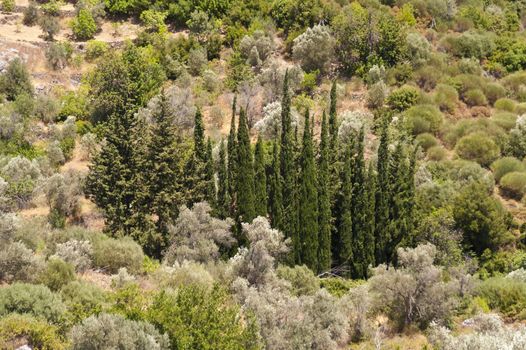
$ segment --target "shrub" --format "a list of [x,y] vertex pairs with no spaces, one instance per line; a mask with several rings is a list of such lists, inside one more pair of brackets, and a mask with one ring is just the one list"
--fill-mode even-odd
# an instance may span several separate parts
[[33,1],[29,1],[28,6],[24,9],[23,14],[23,24],[27,26],[31,26],[35,25],[38,21],[38,9],[37,4]]
[[399,112],[403,111],[415,105],[417,102],[419,96],[419,92],[417,88],[410,86],[403,86],[400,88],[395,90],[388,96],[387,100],[387,104],[393,109]]
[[71,60],[73,49],[69,42],[57,42],[51,44],[47,49],[45,55],[48,63],[51,68],[55,70],[61,70],[65,68]]
[[482,90],[478,89],[471,89],[466,92],[463,96],[463,100],[465,101],[467,105],[472,107],[475,106],[483,106],[487,105],[487,100]]
[[478,59],[484,58],[490,55],[495,48],[493,37],[486,33],[480,34],[472,31],[468,31],[460,34],[450,35],[445,37],[442,43],[450,53],[458,57],[462,57],[469,58],[474,57]]
[[57,291],[65,285],[72,281],[74,281],[76,276],[73,266],[59,258],[50,258],[47,263],[46,268],[42,272],[39,277],[40,282],[44,284],[54,291]]
[[167,28],[165,22],[166,17],[168,13],[150,9],[143,11],[140,15],[140,19],[144,24],[146,29],[151,32],[165,32]]
[[63,286],[60,292],[61,296],[68,311],[68,317],[72,323],[76,323],[94,314],[99,314],[103,309],[107,301],[106,293],[101,289],[92,283],[78,281],[74,281]]
[[22,339],[26,341],[28,346],[33,349],[50,350],[64,350],[67,348],[66,343],[60,334],[58,327],[51,325],[44,321],[29,315],[11,314],[0,320],[0,348],[7,349],[14,349],[13,345],[17,343]]
[[401,330],[412,324],[416,324],[424,330],[432,320],[442,322],[449,318],[457,302],[456,298],[455,281],[451,280],[445,282],[442,277],[442,268],[433,265],[436,252],[435,246],[429,244],[411,248],[399,248],[397,252],[398,256],[398,268],[388,268],[383,264],[374,269],[374,275],[369,281],[369,287],[376,298],[377,308],[381,311],[385,311],[398,327]]
[[45,319],[49,322],[55,324],[59,324],[62,322],[66,309],[60,297],[49,290],[46,286],[21,283],[17,283],[1,288],[0,289],[0,317],[10,313],[28,314]]
[[83,272],[91,266],[92,244],[86,240],[82,241],[76,240],[71,240],[64,243],[57,244],[56,248],[56,252],[54,256],[61,259],[70,264],[74,267],[76,271]]
[[421,133],[428,132],[434,134],[438,133],[441,127],[443,120],[443,115],[438,108],[433,105],[418,105],[410,108],[404,112],[403,117],[404,122],[409,131],[416,135]]
[[484,166],[488,166],[500,156],[500,148],[485,132],[475,132],[461,138],[457,143],[455,147],[455,151],[461,158],[475,161]]
[[90,11],[84,8],[80,9],[76,17],[72,21],[70,25],[72,30],[73,34],[77,40],[87,40],[92,38],[97,31],[97,25]]
[[18,58],[13,59],[15,60],[10,61],[5,72],[0,76],[0,89],[7,99],[13,101],[20,95],[24,94],[29,95],[33,95],[33,88],[30,75],[25,64]]
[[317,25],[311,28],[307,28],[305,32],[294,39],[293,50],[293,57],[300,62],[303,69],[308,72],[318,70],[321,72],[325,72],[334,56],[335,41],[328,26],[321,25]]
[[526,171],[526,165],[519,160],[513,157],[504,157],[493,162],[490,167],[493,172],[495,179],[499,182],[502,177],[507,174],[511,172],[522,172]]
[[427,151],[427,156],[429,160],[436,161],[440,161],[445,159],[447,155],[447,152],[445,148],[441,146],[432,146],[434,147],[430,147]]
[[494,105],[496,101],[505,97],[507,92],[506,90],[501,84],[497,83],[489,83],[485,85],[484,84],[483,89],[484,93],[489,103],[489,104]]
[[110,273],[116,273],[121,267],[125,267],[134,274],[141,270],[144,254],[140,246],[130,238],[123,238],[119,239],[109,238],[95,242],[93,248],[93,255],[94,265]]
[[442,84],[438,84],[434,96],[434,101],[439,107],[441,111],[452,113],[455,109],[459,101],[459,97],[458,93],[455,88],[449,85]]
[[59,32],[60,28],[59,20],[55,17],[47,14],[40,17],[39,24],[42,30],[46,35],[46,40],[53,41],[55,35]]
[[151,349],[162,350],[166,350],[170,349],[170,343],[167,336],[159,333],[152,325],[147,322],[128,320],[119,315],[102,314],[95,316],[91,316],[72,328],[70,335],[73,350],[96,349],[148,350]]
[[263,31],[261,30],[257,30],[251,35],[245,35],[241,40],[239,44],[239,49],[244,58],[248,58],[255,53],[257,54],[256,60],[262,63],[268,58],[274,49],[274,45],[272,37]]
[[406,39],[408,55],[409,58],[414,67],[418,67],[427,62],[430,58],[432,49],[431,45],[425,37],[420,34],[415,32],[412,32],[407,35]]
[[388,92],[388,89],[386,85],[383,81],[379,81],[371,86],[367,93],[367,106],[374,109],[379,108],[383,106]]
[[517,118],[515,127],[510,131],[509,148],[511,154],[520,159],[526,158],[526,113]]
[[14,0],[2,0],[1,5],[3,13],[4,12],[13,12],[16,6],[16,4]]
[[106,42],[102,41],[94,40],[89,40],[86,45],[86,58],[89,62],[104,55],[108,50],[109,46]]
[[519,115],[526,114],[526,103],[518,103],[515,108],[515,112]]
[[518,317],[522,318],[526,317],[524,310],[526,307],[526,283],[509,278],[495,277],[482,282],[478,288],[478,292],[488,303],[491,308],[499,311],[508,317],[516,318]]
[[516,124],[517,117],[514,113],[506,112],[498,112],[492,116],[491,119],[494,123],[503,129],[507,131],[511,130]]
[[517,99],[522,102],[526,102],[526,96],[524,86],[526,86],[526,72],[520,71],[509,75],[502,79],[502,83],[511,93],[512,97]]
[[438,141],[435,136],[429,133],[423,133],[419,135],[415,138],[415,140],[416,144],[420,146],[425,151],[426,151],[432,147],[436,146],[438,145]]
[[503,176],[500,181],[500,187],[505,194],[515,199],[520,200],[526,193],[526,173],[524,172],[512,171]]
[[10,283],[17,281],[29,282],[34,281],[35,277],[43,267],[42,261],[35,255],[33,251],[29,249],[21,242],[14,242],[3,246],[2,250],[0,250],[0,281]]
[[514,100],[507,98],[499,98],[499,99],[495,101],[494,107],[497,109],[510,112],[514,112],[516,107],[516,103]]
[[292,267],[284,266],[279,266],[276,271],[277,276],[287,281],[291,284],[292,288],[291,290],[293,294],[298,296],[303,295],[313,295],[319,290],[320,286],[320,281],[309,268],[304,265]]
[[205,68],[208,62],[206,50],[202,47],[198,47],[190,50],[188,57],[188,68],[190,73],[194,75],[199,75]]

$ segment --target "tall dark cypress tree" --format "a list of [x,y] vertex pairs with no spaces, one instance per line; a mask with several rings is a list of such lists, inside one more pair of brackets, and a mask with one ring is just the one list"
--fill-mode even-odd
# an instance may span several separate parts
[[267,216],[267,185],[266,172],[265,157],[262,140],[259,136],[258,138],[255,150],[254,168],[255,178],[255,210],[256,216]]
[[255,216],[255,212],[254,177],[254,169],[253,165],[249,134],[245,113],[242,109],[240,112],[237,139],[237,160],[238,170],[236,178],[237,178],[237,189],[236,187],[237,199],[238,217],[241,222],[251,222]]
[[217,166],[218,182],[218,190],[217,195],[216,210],[217,216],[224,219],[229,215],[230,202],[229,189],[228,174],[225,143],[222,138],[220,145],[219,154],[219,158]]
[[318,270],[318,248],[319,244],[318,231],[318,195],[316,169],[314,154],[314,148],[310,125],[310,117],[308,109],[305,118],[302,148],[300,159],[301,170],[300,183],[299,218],[301,225],[300,224],[301,256],[301,262],[314,271]]
[[279,157],[280,153],[278,141],[274,141],[273,146],[273,155],[269,180],[269,194],[268,209],[272,226],[274,228],[279,228],[283,227],[283,216],[282,183],[283,181],[281,176],[280,167],[280,159]]
[[207,146],[205,141],[204,128],[201,111],[198,109],[195,116],[194,136],[193,140],[194,142],[192,155],[185,166],[185,176],[186,204],[190,206],[195,203],[203,201],[209,200],[210,183],[209,170],[207,166],[208,158]]
[[206,180],[205,178],[207,188],[206,189],[206,195],[205,199],[212,207],[216,207],[216,189],[214,175],[214,165],[212,153],[212,144],[210,138],[207,138],[206,156],[205,163],[205,168]]
[[365,225],[364,242],[364,250],[366,274],[365,277],[369,277],[367,266],[375,266],[375,205],[376,183],[376,175],[372,163],[369,163],[366,179],[366,187],[365,191],[366,199],[366,213],[365,215],[367,224]]
[[375,209],[375,250],[376,264],[387,263],[388,255],[388,245],[391,239],[389,228],[389,201],[390,197],[389,168],[390,159],[388,148],[388,128],[387,121],[384,120],[381,127],[380,133],[380,142],[378,151],[377,167]]
[[228,149],[228,164],[227,168],[228,172],[228,191],[230,199],[229,210],[231,216],[234,217],[236,210],[236,184],[237,162],[236,123],[236,108],[237,96],[234,96],[232,106],[232,110],[231,125],[228,140],[227,151]]
[[318,204],[319,216],[318,220],[319,232],[318,259],[318,272],[323,272],[329,270],[331,266],[331,237],[332,227],[331,200],[329,178],[329,139],[328,126],[325,111],[322,118],[321,137],[319,150],[318,167]]
[[150,214],[157,218],[156,225],[156,230],[159,235],[148,239],[153,241],[143,245],[146,251],[155,256],[159,257],[167,242],[168,236],[168,225],[175,220],[178,214],[178,206],[183,203],[181,164],[183,160],[180,154],[179,147],[178,132],[174,121],[173,114],[169,112],[166,96],[163,92],[160,97],[159,108],[152,113],[151,137],[147,147],[146,170],[143,174],[144,180],[148,185],[146,199],[143,203],[144,207],[149,208]]
[[359,133],[357,141],[354,155],[352,159],[352,219],[353,217],[352,226],[354,240],[353,241],[353,255],[352,274],[353,278],[364,278],[367,273],[368,264],[365,245],[368,222],[367,219],[367,198],[365,188],[366,184],[365,175],[364,142],[364,128],[362,127]]
[[281,176],[283,180],[283,204],[284,216],[281,229],[284,233],[286,237],[290,237],[292,241],[292,261],[296,262],[300,261],[301,250],[299,238],[298,225],[297,197],[296,180],[297,170],[295,157],[296,149],[294,131],[292,128],[290,108],[291,104],[288,82],[288,70],[284,78],[282,99],[281,103],[282,107],[281,119],[282,119],[280,156],[281,166]]
[[336,149],[337,143],[338,126],[337,119],[337,90],[336,92],[337,86],[336,81],[333,81],[330,92],[329,120],[329,124],[330,144],[331,149]]
[[338,263],[341,269],[341,274],[350,278],[351,274],[353,261],[353,241],[354,243],[353,230],[352,203],[353,199],[352,194],[353,187],[352,182],[352,154],[353,146],[352,144],[345,150],[345,160],[343,168],[341,172],[341,185],[338,197],[338,215],[336,218],[339,242],[339,246],[337,251],[338,255]]

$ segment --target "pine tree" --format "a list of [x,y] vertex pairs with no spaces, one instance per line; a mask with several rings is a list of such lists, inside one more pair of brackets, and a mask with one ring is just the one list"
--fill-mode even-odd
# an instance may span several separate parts
[[256,216],[267,216],[267,182],[266,173],[265,158],[262,140],[259,136],[258,138],[255,150],[254,168],[255,178],[255,210]]
[[228,174],[225,143],[224,140],[221,140],[219,154],[219,158],[217,167],[218,181],[218,189],[216,206],[216,210],[217,216],[223,219],[229,215],[230,201],[229,190]]
[[228,164],[227,168],[228,172],[228,191],[230,199],[229,210],[231,216],[234,217],[236,210],[236,186],[237,160],[236,127],[236,108],[237,96],[234,96],[232,107],[232,111],[231,124],[227,147],[228,155]]
[[268,209],[272,226],[274,228],[281,228],[283,224],[283,211],[282,188],[282,182],[283,182],[280,171],[280,159],[279,157],[280,153],[279,146],[277,140],[273,144],[273,156],[270,175],[269,180],[269,194]]
[[342,274],[348,277],[350,276],[353,262],[353,243],[354,239],[353,234],[352,199],[352,155],[353,145],[351,144],[347,149],[345,153],[345,159],[344,166],[341,173],[341,187],[338,196],[338,216],[336,217],[339,242],[338,257],[338,263],[342,271]]
[[387,247],[391,239],[390,237],[389,224],[389,203],[390,195],[389,172],[389,162],[390,164],[388,146],[388,128],[386,120],[384,120],[381,128],[380,141],[378,152],[377,168],[375,210],[375,250],[376,264],[379,264],[387,262],[388,256]]
[[364,142],[364,128],[362,127],[359,133],[354,156],[352,160],[352,219],[353,217],[352,226],[354,240],[353,243],[353,257],[352,274],[353,278],[364,278],[367,273],[368,263],[366,255],[366,249],[365,245],[366,238],[365,236],[368,228],[367,213],[367,200],[365,188],[366,184],[365,175]]
[[316,272],[318,265],[318,196],[316,171],[313,142],[309,121],[309,111],[307,110],[305,117],[302,150],[300,158],[301,169],[300,184],[299,217],[301,224],[299,233],[301,244],[301,262]]
[[283,180],[283,207],[284,217],[282,223],[282,227],[279,227],[284,233],[286,237],[290,237],[292,241],[292,260],[299,263],[301,249],[300,245],[298,228],[299,222],[297,203],[296,177],[297,173],[295,154],[296,154],[296,145],[292,128],[290,108],[291,102],[288,83],[288,71],[286,71],[283,86],[281,121],[282,119],[281,138],[281,155],[280,160],[281,176]]
[[237,204],[239,221],[251,223],[255,216],[255,212],[254,177],[254,170],[251,151],[249,133],[245,113],[242,109],[240,112],[237,139],[238,172],[236,177],[237,179],[237,188],[236,190],[238,203]]
[[329,270],[331,266],[331,237],[332,227],[331,202],[329,178],[329,141],[328,126],[325,111],[322,118],[321,138],[319,150],[318,171],[318,200],[319,216],[318,220],[319,232],[318,261],[318,272],[321,272]]

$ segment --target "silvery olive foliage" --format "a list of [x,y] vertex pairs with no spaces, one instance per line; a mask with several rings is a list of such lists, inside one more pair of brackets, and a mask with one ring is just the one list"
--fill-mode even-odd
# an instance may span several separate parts
[[280,99],[282,95],[283,84],[285,72],[288,72],[289,82],[289,87],[291,91],[298,91],[301,87],[301,83],[303,82],[304,72],[299,65],[288,65],[277,59],[270,59],[265,64],[257,78],[260,84],[264,88],[267,103],[276,101]]
[[342,113],[340,117],[340,125],[338,131],[338,135],[339,139],[342,144],[348,144],[348,142],[352,137],[356,137],[360,131],[363,126],[364,130],[364,133],[367,133],[370,129],[373,119],[373,115],[369,111],[361,110],[356,110],[354,111],[346,111]]
[[242,55],[247,59],[247,63],[254,67],[257,67],[262,65],[272,53],[274,49],[274,42],[273,37],[269,34],[261,30],[257,30],[251,35],[245,35],[241,40],[239,44],[239,49]]
[[111,280],[111,284],[112,288],[117,289],[118,289],[122,288],[131,283],[134,283],[136,280],[135,276],[129,273],[126,267],[123,267],[118,270],[117,274],[112,275]]
[[147,350],[159,350],[170,349],[170,343],[167,335],[162,334],[152,325],[146,322],[129,320],[119,315],[104,314],[91,316],[72,328],[70,335],[73,350],[98,349]]
[[430,58],[432,49],[431,45],[428,41],[424,36],[416,32],[412,32],[407,34],[406,40],[408,52],[408,56],[410,59],[414,67],[420,66],[426,63]]
[[293,50],[293,57],[300,62],[303,69],[308,72],[316,70],[323,72],[327,71],[331,62],[334,58],[334,53],[336,42],[329,27],[324,25],[317,25],[311,28],[307,28],[305,32],[294,39]]
[[30,249],[20,242],[13,242],[1,246],[0,251],[0,281],[6,283],[11,283],[15,281],[28,282],[34,282],[39,272],[44,268],[44,262],[42,258],[38,256]]
[[[254,127],[262,137],[269,139],[275,138],[279,133],[281,129],[281,102],[277,101],[268,104],[263,107],[263,117],[259,121],[255,123]],[[297,126],[300,119],[299,113],[293,108],[291,111],[291,122],[293,130]]]
[[54,256],[61,259],[70,264],[74,266],[75,270],[78,272],[83,272],[90,268],[92,264],[92,256],[93,252],[92,245],[89,241],[85,240],[74,240],[76,239],[65,242],[57,244],[56,249]]
[[170,245],[167,250],[164,257],[164,263],[171,265],[177,262],[181,263],[187,260],[205,263],[211,261],[217,261],[220,257],[220,248],[230,248],[235,242],[231,229],[234,223],[231,219],[223,220],[218,219],[211,216],[212,209],[209,204],[202,202],[193,205],[192,210],[183,205],[180,209],[179,216],[170,229]]
[[443,350],[517,350],[526,348],[526,328],[522,325],[516,327],[512,325],[506,326],[499,316],[494,314],[482,314],[464,322],[464,324],[470,324],[473,328],[473,332],[466,333],[456,336],[447,328],[433,323],[429,332],[428,338],[430,342],[436,349]]

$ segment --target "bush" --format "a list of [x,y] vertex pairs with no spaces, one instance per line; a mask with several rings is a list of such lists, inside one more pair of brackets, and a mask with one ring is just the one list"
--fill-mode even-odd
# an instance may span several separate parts
[[422,133],[415,138],[415,141],[418,146],[422,147],[423,150],[426,151],[432,147],[436,146],[438,145],[438,141],[435,136],[429,133]]
[[496,101],[500,99],[505,97],[507,92],[506,90],[501,84],[497,83],[489,83],[485,85],[484,84],[483,89],[484,93],[489,103],[489,104],[494,105]]
[[483,59],[491,54],[495,48],[495,44],[492,36],[486,33],[482,34],[470,31],[459,34],[449,35],[445,37],[442,43],[450,53],[458,57]]
[[438,84],[434,96],[434,101],[439,107],[441,111],[452,113],[455,109],[459,101],[459,97],[458,93],[455,88],[449,85],[442,84]]
[[30,75],[25,64],[18,58],[13,59],[15,60],[10,61],[5,72],[0,76],[0,90],[8,100],[14,101],[19,95],[33,95],[33,88]]
[[60,297],[49,290],[46,286],[21,283],[17,283],[1,288],[0,289],[0,317],[10,313],[28,314],[45,319],[49,322],[55,324],[59,324],[62,322],[66,309]]
[[[58,327],[51,325],[46,322],[28,315],[10,314],[0,320],[0,348],[5,349],[14,349],[13,345],[19,343],[22,338],[31,349],[51,350],[63,350],[67,348],[66,343],[60,334]],[[22,349],[23,347],[17,348]]]
[[277,276],[287,281],[291,284],[292,288],[292,294],[299,296],[302,295],[313,295],[319,290],[320,286],[320,281],[309,268],[304,265],[292,267],[284,266],[279,266],[276,271]]
[[40,282],[48,286],[51,290],[56,291],[60,290],[63,286],[75,280],[75,271],[73,266],[59,258],[50,258],[47,263],[46,268],[42,272],[39,277]]
[[116,273],[122,267],[126,267],[131,273],[137,273],[141,270],[144,254],[141,247],[130,238],[124,238],[118,239],[108,238],[95,242],[93,248],[93,255],[94,265],[99,268],[103,269],[109,273]]
[[70,25],[72,30],[73,34],[77,40],[87,40],[92,38],[97,31],[97,25],[90,11],[86,9],[80,9],[76,17],[72,21]]
[[321,72],[325,72],[327,70],[330,63],[334,58],[334,50],[336,42],[332,35],[329,26],[317,25],[311,28],[308,28],[305,32],[294,39],[293,50],[293,58],[301,62],[301,67],[307,72],[318,70]]
[[419,96],[419,92],[417,88],[410,86],[403,86],[398,89],[394,90],[387,98],[387,103],[389,107],[399,112],[401,112],[415,105],[417,102]]
[[28,6],[24,9],[23,16],[23,24],[27,26],[31,26],[35,25],[38,21],[38,9],[37,4],[33,0],[29,1]]
[[199,75],[205,69],[208,62],[207,56],[206,49],[201,47],[198,47],[190,50],[188,57],[188,68],[190,73],[194,75]]
[[367,106],[372,109],[379,108],[383,106],[388,92],[388,89],[386,85],[383,81],[379,81],[371,86],[367,93]]
[[500,156],[500,147],[484,132],[475,132],[461,138],[457,143],[455,147],[455,151],[461,158],[475,161],[484,166],[488,166]]
[[442,125],[443,119],[443,115],[438,108],[433,105],[417,105],[410,108],[404,112],[403,117],[404,122],[409,131],[415,135],[426,132],[434,134],[438,133]]
[[522,172],[526,171],[526,165],[519,160],[513,157],[504,157],[493,162],[490,167],[493,172],[495,178],[498,183],[502,177],[507,174],[511,172]]
[[108,43],[102,41],[94,40],[89,40],[86,45],[86,60],[91,61],[102,56],[107,52],[109,47]]
[[73,350],[98,349],[146,350],[154,349],[159,350],[166,350],[170,349],[170,343],[166,335],[162,335],[149,323],[138,321],[128,320],[119,315],[101,314],[97,316],[91,316],[72,328],[70,335]]
[[509,131],[516,125],[517,115],[513,113],[507,112],[498,112],[490,118],[497,125],[503,129],[507,131]]
[[465,101],[467,105],[472,107],[475,106],[483,106],[487,105],[487,100],[482,90],[478,89],[471,89],[466,92],[463,96],[463,100]]
[[447,152],[445,148],[441,146],[433,146],[427,150],[427,156],[429,160],[434,161],[440,161],[445,159],[447,155]]
[[495,277],[482,282],[478,288],[478,292],[488,303],[491,308],[499,311],[508,317],[525,319],[526,315],[524,310],[526,307],[526,283],[509,278]]
[[65,305],[66,305],[68,312],[67,316],[72,323],[76,323],[94,314],[99,314],[103,309],[107,301],[106,293],[101,289],[92,283],[78,281],[74,281],[62,287],[60,293]]
[[13,242],[15,243],[5,244],[0,252],[0,281],[10,283],[17,281],[29,282],[34,281],[35,277],[43,267],[42,261],[37,257],[33,251],[29,249],[21,242]]
[[73,49],[69,42],[59,42],[53,43],[47,48],[45,55],[48,63],[51,68],[55,70],[61,70],[65,68],[71,60]]
[[141,12],[140,16],[140,20],[143,22],[146,29],[151,32],[165,32],[167,28],[165,22],[166,17],[167,13],[159,11],[149,9]]
[[55,35],[59,32],[60,28],[59,20],[55,17],[47,14],[40,17],[39,24],[42,30],[46,35],[46,40],[53,41]]
[[524,172],[512,171],[503,176],[500,181],[500,187],[505,194],[510,197],[520,200],[526,193],[526,173]]
[[1,5],[3,13],[4,12],[13,12],[16,6],[16,4],[14,0],[2,0]]
[[514,112],[516,107],[516,103],[514,100],[507,98],[498,98],[500,99],[496,100],[494,106],[496,109],[510,112]]

